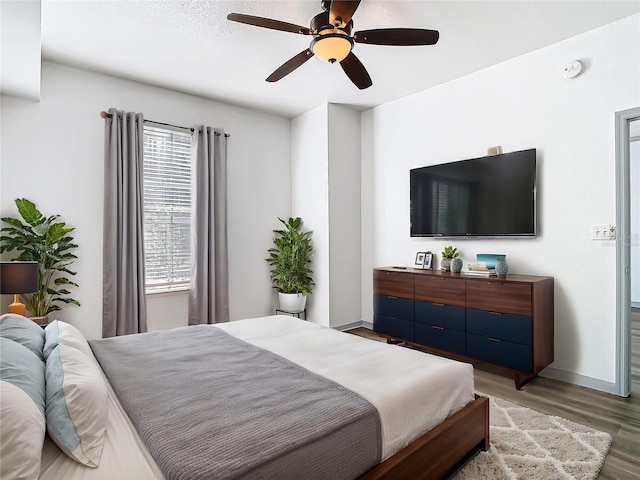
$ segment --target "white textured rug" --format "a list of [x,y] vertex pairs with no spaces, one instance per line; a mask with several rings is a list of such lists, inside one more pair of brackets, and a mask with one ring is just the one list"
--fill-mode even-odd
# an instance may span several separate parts
[[551,480],[572,479],[581,480],[596,479],[612,442],[610,435],[556,416],[549,416],[515,404],[502,399],[481,394],[490,398],[490,434],[491,446],[487,452],[481,452],[451,478],[454,480],[477,480],[481,479],[502,480]]

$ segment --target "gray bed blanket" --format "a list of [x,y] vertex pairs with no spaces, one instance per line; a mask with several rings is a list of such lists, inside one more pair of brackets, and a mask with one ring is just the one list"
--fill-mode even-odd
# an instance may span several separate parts
[[279,356],[242,341],[213,326],[202,325],[167,331],[133,335],[90,341],[92,348],[123,406],[150,452],[168,480],[233,479],[338,479],[356,478],[380,462],[381,453],[380,419],[375,407],[355,393],[321,376],[315,374]]

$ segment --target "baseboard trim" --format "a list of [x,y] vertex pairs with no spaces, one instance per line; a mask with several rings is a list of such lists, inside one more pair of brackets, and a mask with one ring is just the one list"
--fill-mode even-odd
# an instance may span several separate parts
[[615,383],[608,382],[575,373],[548,367],[542,370],[539,374],[539,376],[569,383],[580,386],[589,388],[611,394],[617,395],[617,388]]
[[332,327],[334,329],[341,331],[349,330],[355,328],[362,326],[362,321],[355,321],[357,322],[352,322],[350,323]]
[[349,330],[355,328],[362,327],[367,328],[373,330],[373,325],[371,322],[361,321],[355,321],[357,322],[352,322],[350,323],[332,327],[332,328],[340,331],[344,331]]

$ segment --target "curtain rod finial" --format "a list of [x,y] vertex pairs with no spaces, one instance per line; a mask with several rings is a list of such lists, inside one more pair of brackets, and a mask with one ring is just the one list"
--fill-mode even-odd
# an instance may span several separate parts
[[107,112],[103,111],[100,112],[100,117],[104,119],[108,118],[109,116],[109,114]]

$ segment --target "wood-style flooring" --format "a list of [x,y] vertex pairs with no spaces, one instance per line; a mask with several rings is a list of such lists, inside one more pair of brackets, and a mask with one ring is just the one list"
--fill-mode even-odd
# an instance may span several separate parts
[[[475,390],[491,395],[497,396],[546,414],[559,416],[609,433],[614,440],[598,479],[627,480],[640,479],[640,309],[632,309],[632,393],[628,399],[567,383],[540,377],[533,379],[518,392],[515,388],[513,377],[508,375],[475,367]],[[363,326],[349,331],[358,335],[380,340],[372,331]]]

